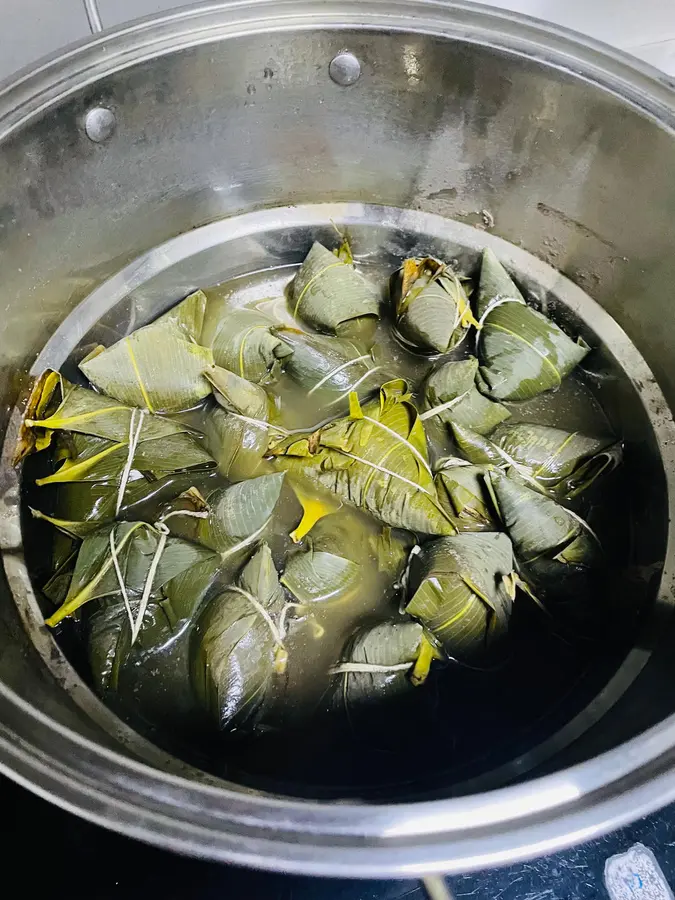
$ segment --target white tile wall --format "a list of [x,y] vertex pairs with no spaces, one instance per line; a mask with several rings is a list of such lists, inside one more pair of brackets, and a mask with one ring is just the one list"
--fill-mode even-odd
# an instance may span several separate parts
[[511,10],[553,22],[571,29],[576,30],[623,49],[638,47],[675,38],[675,0],[596,0],[495,0],[491,5]]
[[[549,0],[493,0],[492,5],[544,19],[587,34],[628,51],[675,76],[675,0]],[[89,31],[82,0],[0,0],[0,78],[6,77],[19,68],[60,47],[86,36]],[[133,18],[166,11],[182,4],[173,0],[98,0],[104,27],[111,27]]]
[[0,0],[0,79],[10,76],[13,72],[54,51],[61,47],[85,37],[90,33],[83,7],[82,0]]

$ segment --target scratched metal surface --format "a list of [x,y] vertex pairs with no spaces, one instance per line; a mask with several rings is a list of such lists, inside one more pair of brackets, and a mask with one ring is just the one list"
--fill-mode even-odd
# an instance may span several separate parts
[[[30,881],[36,895],[44,887],[53,898],[75,900],[137,900],[187,898],[194,900],[392,900],[426,900],[426,895],[417,881],[368,881],[326,880],[249,871],[174,855],[111,833],[62,811],[0,777],[0,805],[3,810],[3,865],[7,876],[13,865],[25,875],[26,848],[38,845],[41,863],[31,868]],[[457,900],[608,900],[602,878],[606,859],[640,842],[651,848],[668,880],[675,885],[675,807],[671,807],[604,838],[568,851],[517,865],[447,880]]]

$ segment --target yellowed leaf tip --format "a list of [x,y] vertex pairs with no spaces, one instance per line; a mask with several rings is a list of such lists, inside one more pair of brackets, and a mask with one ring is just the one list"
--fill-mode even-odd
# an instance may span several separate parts
[[332,497],[320,497],[306,490],[301,486],[294,484],[292,486],[297,498],[303,509],[303,514],[300,522],[290,535],[291,539],[297,543],[303,539],[320,519],[337,511],[342,505],[340,501]]
[[352,419],[363,419],[363,413],[358,396],[357,392],[350,392],[349,397],[349,414]]

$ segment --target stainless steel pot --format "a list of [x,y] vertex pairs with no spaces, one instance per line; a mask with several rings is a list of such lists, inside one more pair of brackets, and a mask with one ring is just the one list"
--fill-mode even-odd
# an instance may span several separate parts
[[[8,432],[0,483],[0,540],[4,565],[0,594],[0,765],[10,776],[51,800],[98,823],[166,847],[202,856],[288,871],[365,876],[462,871],[535,855],[595,836],[675,798],[675,660],[671,651],[672,547],[669,543],[655,616],[636,637],[628,668],[605,686],[554,747],[500,776],[503,787],[446,798],[395,803],[301,801],[243,789],[187,767],[135,735],[95,700],[43,627],[23,559],[16,478],[6,462],[19,417],[14,405],[34,359],[58,363],[102,314],[138,314],[175,299],[210,272],[222,240],[235,241],[241,270],[286,258],[285,235],[325,226],[335,214],[371,235],[448,237],[446,217],[459,221],[451,235],[462,249],[490,241],[541,285],[552,278],[547,262],[569,277],[548,285],[604,337],[608,353],[628,370],[665,472],[655,462],[655,518],[672,510],[675,434],[668,406],[675,407],[675,310],[671,296],[675,275],[675,92],[665,77],[601,45],[521,17],[463,3],[327,0],[244,0],[197,7],[100,36],[40,65],[0,90],[0,280],[3,298],[1,427]],[[57,326],[87,297],[66,330]],[[575,283],[600,303],[592,309]],[[479,235],[466,223],[490,227]]]

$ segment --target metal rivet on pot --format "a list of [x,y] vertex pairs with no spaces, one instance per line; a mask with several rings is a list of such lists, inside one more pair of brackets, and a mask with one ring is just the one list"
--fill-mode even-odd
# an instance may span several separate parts
[[112,135],[116,126],[116,119],[114,114],[111,110],[104,107],[95,107],[87,112],[85,119],[85,131],[89,139],[97,143],[104,141]]
[[353,53],[345,50],[336,55],[330,63],[329,68],[329,74],[332,80],[337,84],[343,86],[348,86],[353,84],[359,79],[361,72],[361,66],[359,61]]

